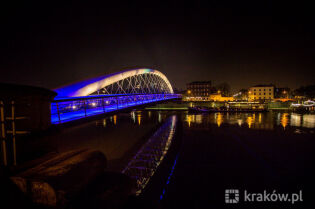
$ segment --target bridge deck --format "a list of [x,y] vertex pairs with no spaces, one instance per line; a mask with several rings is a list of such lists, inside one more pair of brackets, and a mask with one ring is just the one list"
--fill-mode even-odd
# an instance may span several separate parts
[[176,94],[138,94],[134,95],[99,95],[82,97],[64,98],[55,100],[52,104],[51,109],[51,122],[54,124],[58,124],[83,118],[95,115],[119,110],[124,109],[135,106],[166,100],[173,99],[181,97]]

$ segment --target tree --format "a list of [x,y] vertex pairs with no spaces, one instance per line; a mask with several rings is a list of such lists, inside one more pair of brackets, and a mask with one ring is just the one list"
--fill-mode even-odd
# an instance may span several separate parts
[[297,89],[293,92],[294,96],[302,96],[306,98],[311,99],[315,98],[315,85],[309,85],[307,86],[301,86],[301,87]]
[[220,92],[223,96],[230,96],[230,92],[231,88],[229,84],[225,82],[220,84],[219,84],[215,86],[216,90]]
[[234,98],[237,100],[247,100],[248,98],[248,90],[246,89],[242,89],[236,94],[235,94]]

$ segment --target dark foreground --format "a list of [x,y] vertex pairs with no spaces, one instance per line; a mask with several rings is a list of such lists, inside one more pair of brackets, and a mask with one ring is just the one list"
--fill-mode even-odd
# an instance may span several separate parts
[[[150,112],[143,111],[135,115],[123,114],[111,119],[103,120],[68,129],[59,133],[59,137],[46,139],[45,149],[52,148],[64,152],[74,149],[90,148],[98,148],[107,158],[107,169],[71,204],[71,208],[233,208],[314,208],[313,189],[315,185],[314,176],[315,119],[313,114],[304,115],[274,112],[264,113],[248,113],[230,114],[226,113],[204,114],[189,114],[185,112]],[[145,141],[167,117],[176,114],[179,120],[176,130],[177,134],[160,167],[140,196],[136,196],[132,194],[133,181],[129,178],[118,173]],[[244,194],[245,190],[249,193],[263,193],[265,189],[269,193],[298,193],[302,191],[302,199],[295,202],[274,202],[244,201]],[[239,193],[239,203],[225,203],[225,193],[226,189],[237,189]],[[15,196],[12,200],[17,200],[24,197]]]

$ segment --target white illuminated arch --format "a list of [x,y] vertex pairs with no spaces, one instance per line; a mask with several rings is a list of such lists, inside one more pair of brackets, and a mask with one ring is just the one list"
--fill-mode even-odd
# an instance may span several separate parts
[[169,93],[173,93],[173,89],[169,81],[165,75],[159,71],[156,70],[143,68],[144,69],[139,69],[129,70],[112,74],[91,79],[75,83],[59,88],[58,88],[54,90],[58,93],[57,97],[74,97],[87,96],[105,87],[115,83],[133,76],[145,74],[150,74],[155,75],[159,77],[166,83],[168,90]]

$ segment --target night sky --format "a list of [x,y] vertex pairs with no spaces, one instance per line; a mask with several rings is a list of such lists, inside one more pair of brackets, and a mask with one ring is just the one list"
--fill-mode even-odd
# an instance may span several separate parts
[[98,3],[85,4],[76,2],[72,4],[61,4],[30,2],[1,6],[1,39],[0,82],[25,84],[53,88],[75,81],[132,68],[144,67],[158,69],[167,76],[174,87],[184,89],[187,82],[198,80],[211,80],[215,85],[224,82],[229,83],[234,91],[251,86],[251,85],[273,83],[280,87],[288,86],[292,88],[315,83],[314,57],[315,53],[315,33],[314,24],[315,16],[312,6],[296,1],[292,4],[285,1],[276,4],[272,1],[216,1],[191,1],[194,3],[184,3],[180,1],[160,5],[157,1],[147,1],[147,3],[125,4],[121,1],[116,4]]

